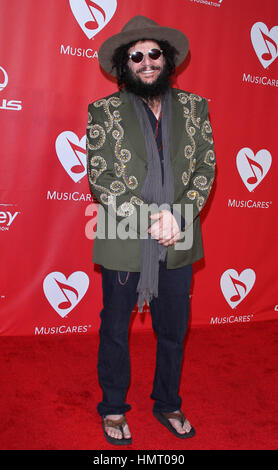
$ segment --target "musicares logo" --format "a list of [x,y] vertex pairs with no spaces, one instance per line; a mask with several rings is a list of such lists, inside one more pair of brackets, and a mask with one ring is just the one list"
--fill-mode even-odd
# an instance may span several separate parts
[[261,22],[257,22],[252,26],[251,33],[251,40],[255,51],[259,60],[264,68],[267,68],[278,56],[278,26],[274,26],[272,29],[268,30],[268,28],[265,24]]
[[74,132],[68,131],[63,131],[57,138],[55,144],[56,152],[59,160],[62,165],[68,174],[74,182],[80,181],[86,174],[86,135],[82,136],[81,141]]
[[252,269],[248,268],[241,272],[240,276],[235,269],[229,269],[224,272],[221,277],[220,284],[222,292],[227,302],[233,310],[246,296],[247,296],[253,287],[256,277],[255,273]]
[[104,28],[107,24],[112,18],[116,10],[117,6],[117,0],[100,0],[96,1],[88,0],[69,0],[70,6],[73,13],[79,25],[88,38],[91,39]]
[[43,287],[44,293],[48,301],[55,311],[63,318],[81,301],[87,291],[89,284],[89,278],[86,273],[80,271],[76,271],[66,278],[64,274],[60,272],[53,272],[47,275],[43,282]]
[[238,153],[236,159],[236,163],[238,171],[245,185],[250,192],[254,190],[261,182],[265,177],[271,167],[272,159],[271,155],[269,151],[265,149],[259,150],[255,156],[254,153],[251,149],[246,147],[241,149]]

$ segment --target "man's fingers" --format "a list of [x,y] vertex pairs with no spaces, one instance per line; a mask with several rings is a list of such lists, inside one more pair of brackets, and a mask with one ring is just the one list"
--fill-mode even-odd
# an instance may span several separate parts
[[175,219],[172,214],[168,211],[162,211],[151,215],[150,218],[156,220],[149,228],[148,231],[152,238],[156,239],[161,244],[166,246],[170,245],[174,243],[179,239],[180,235],[180,231],[177,223]]
[[151,234],[152,238],[158,239],[159,238],[161,229],[160,228],[159,221],[155,222],[149,227],[148,232],[149,233]]
[[178,231],[178,232],[174,234],[169,238],[170,237],[161,238],[157,241],[160,243],[164,245],[165,246],[169,246],[175,244],[180,238],[180,231]]
[[154,214],[149,215],[151,216],[148,216],[152,219],[157,219],[161,218],[162,214],[162,212],[158,212]]

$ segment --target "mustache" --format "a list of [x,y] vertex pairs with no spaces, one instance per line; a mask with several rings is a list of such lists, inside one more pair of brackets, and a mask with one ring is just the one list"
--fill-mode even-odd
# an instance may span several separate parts
[[150,66],[143,66],[135,72],[138,73],[140,73],[145,71],[148,70],[161,70],[161,67],[159,66],[152,65]]

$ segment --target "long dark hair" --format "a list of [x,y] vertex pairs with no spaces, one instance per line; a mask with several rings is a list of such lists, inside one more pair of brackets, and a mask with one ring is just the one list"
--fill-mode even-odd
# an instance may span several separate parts
[[119,89],[123,88],[125,82],[125,78],[127,63],[129,59],[128,54],[128,50],[135,44],[139,41],[146,41],[148,40],[156,42],[159,46],[163,53],[165,60],[166,66],[168,69],[168,75],[171,76],[175,71],[175,60],[178,53],[175,47],[172,46],[168,41],[164,40],[159,41],[155,39],[149,38],[143,38],[145,39],[140,39],[121,46],[115,49],[112,59],[113,69],[117,70],[116,71],[116,75]]

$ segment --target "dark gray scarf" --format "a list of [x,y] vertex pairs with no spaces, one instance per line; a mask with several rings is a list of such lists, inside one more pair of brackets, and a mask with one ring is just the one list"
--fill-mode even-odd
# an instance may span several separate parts
[[[162,99],[162,138],[164,165],[164,181],[162,184],[162,178],[160,158],[151,124],[143,103],[141,99],[133,94],[128,93],[140,123],[141,129],[144,136],[148,162],[148,168],[146,178],[143,185],[141,195],[144,202],[148,204],[156,203],[159,206],[163,204],[172,204],[174,196],[174,184],[173,175],[170,158],[170,137],[171,115],[171,90],[169,89]],[[159,260],[165,261],[167,253],[167,247],[160,244],[149,235],[148,238],[141,238],[141,268],[140,277],[137,288],[138,294],[138,309],[141,313],[145,300],[149,304],[153,297],[158,297]]]

